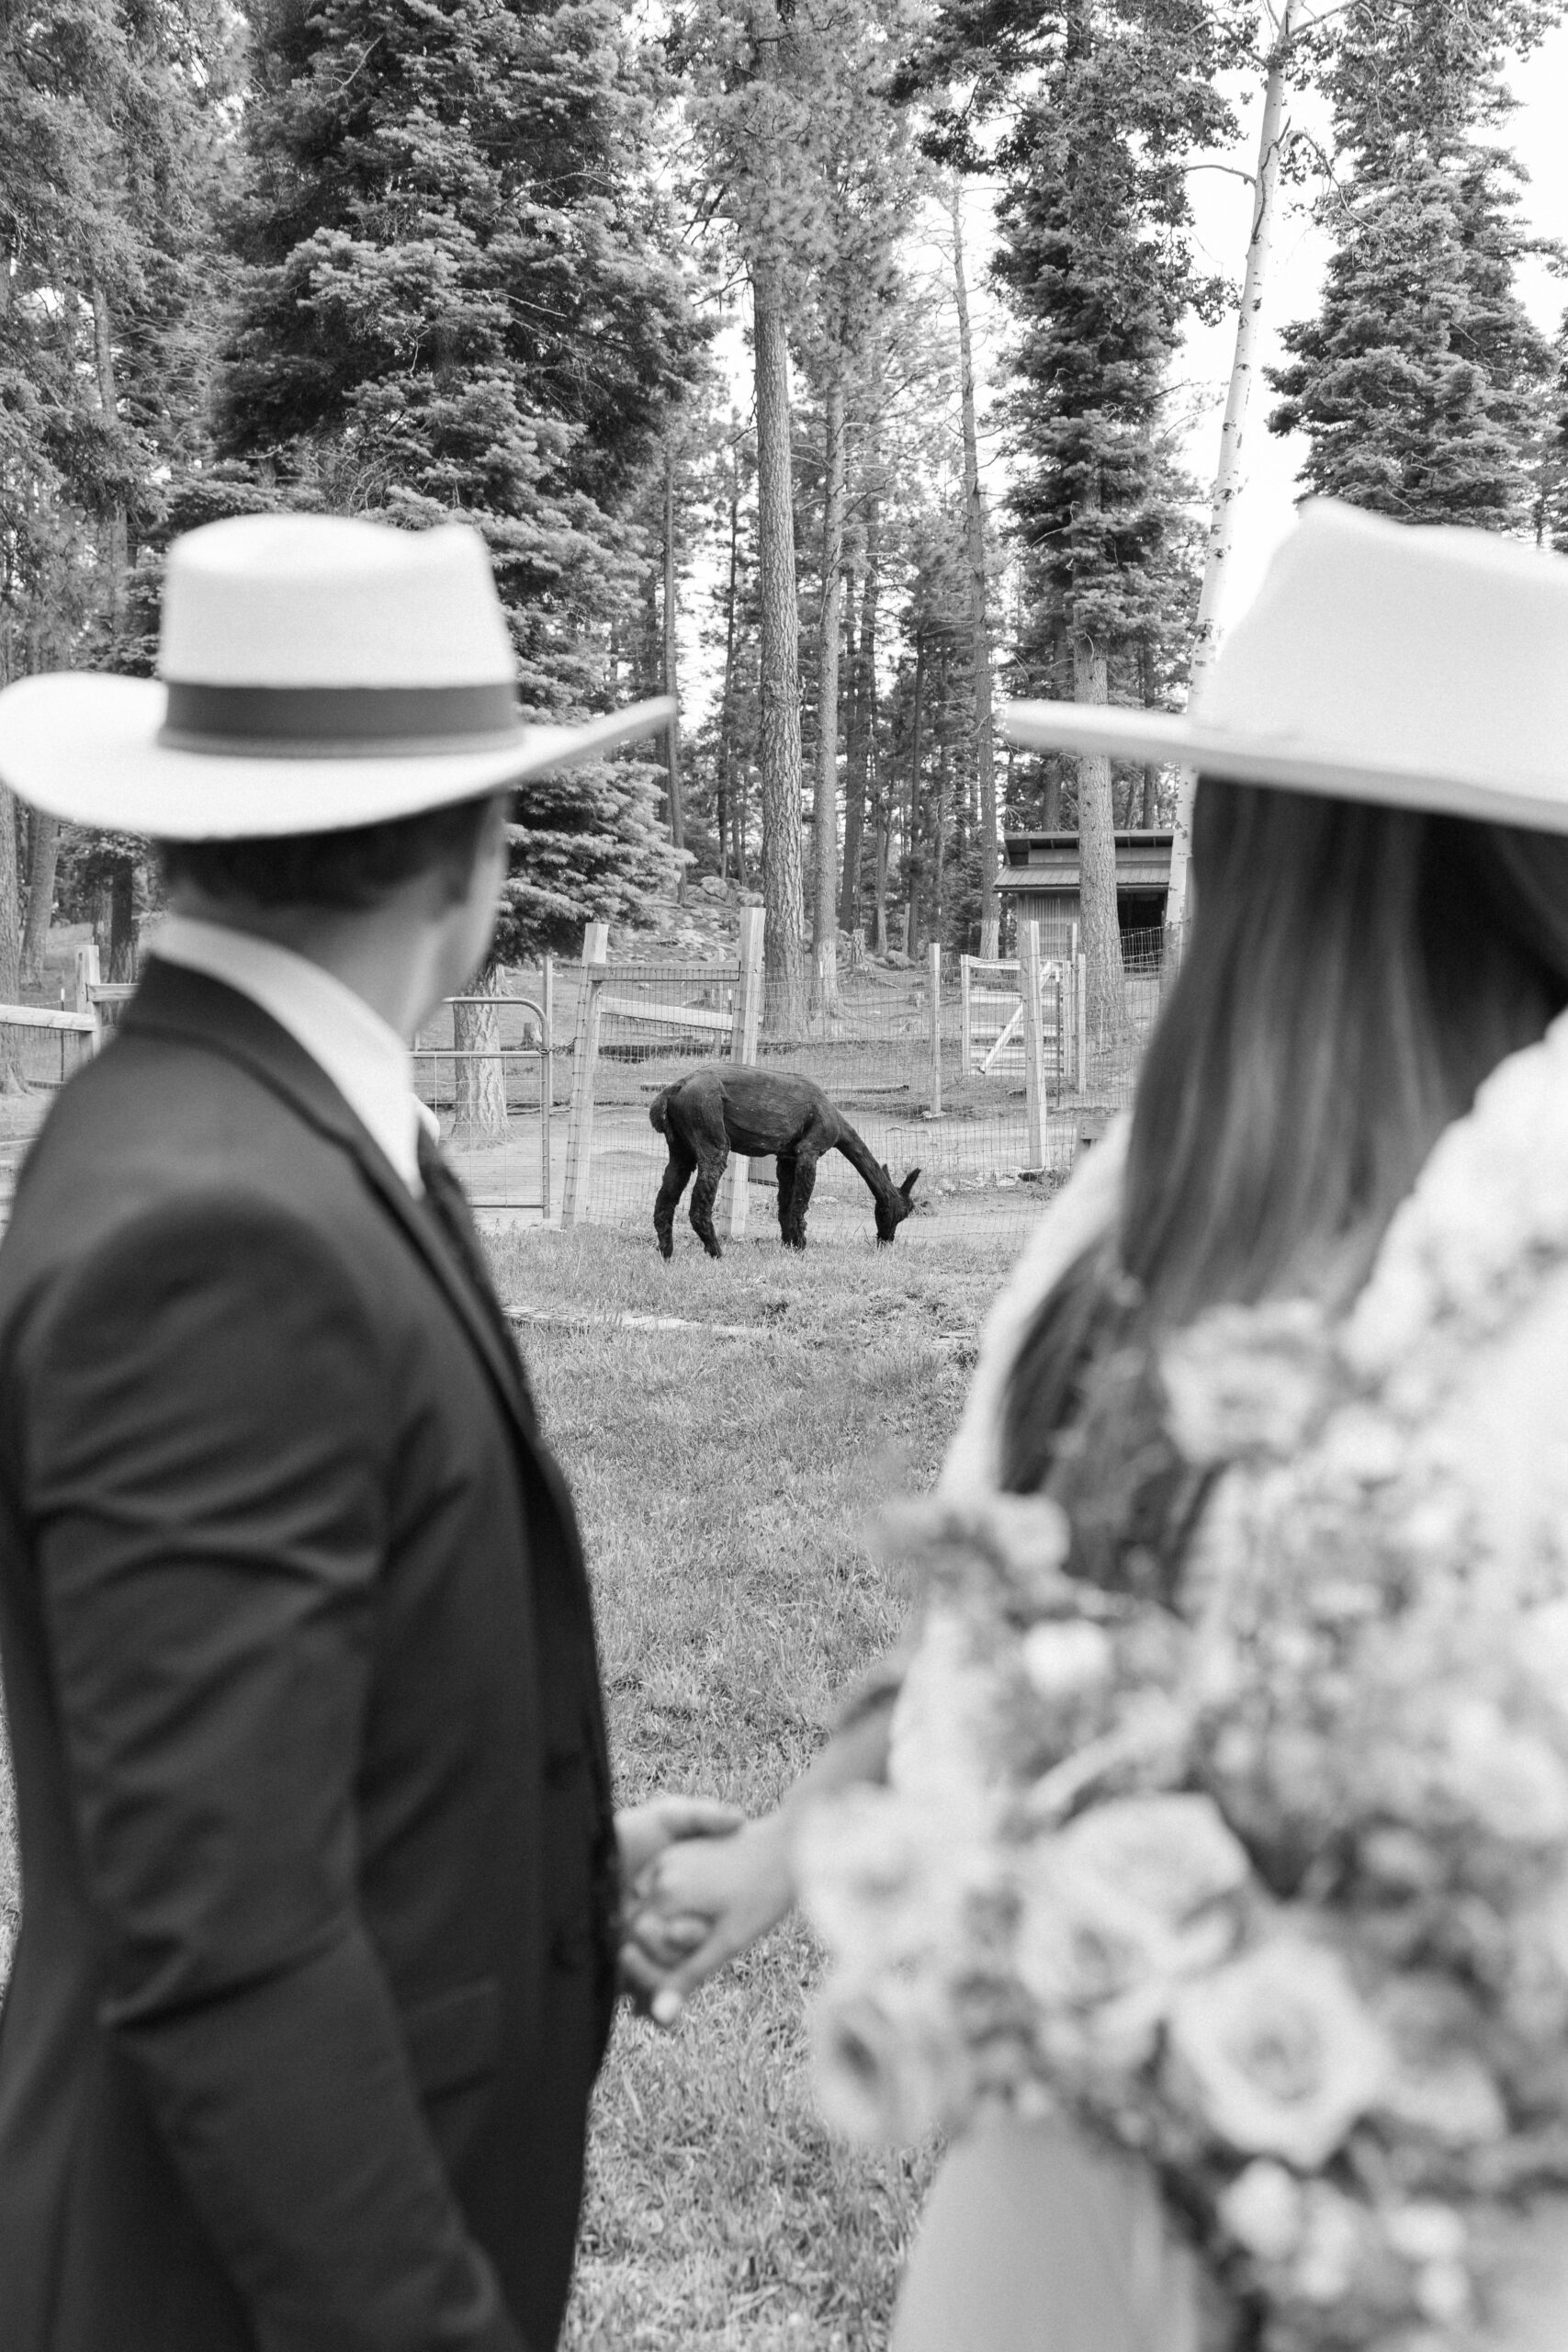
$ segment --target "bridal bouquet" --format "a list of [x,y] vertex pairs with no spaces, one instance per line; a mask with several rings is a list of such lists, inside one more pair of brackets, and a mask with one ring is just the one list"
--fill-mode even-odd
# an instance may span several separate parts
[[1307,1305],[1222,1310],[1191,1329],[1160,1362],[1169,1431],[1188,1462],[1217,1472],[1176,1614],[1066,1576],[1068,1526],[1052,1503],[998,1496],[931,1507],[902,1533],[926,1571],[927,1625],[897,1713],[889,1784],[825,1804],[802,1836],[802,1888],[833,1963],[816,2020],[818,2086],[829,2120],[863,2138],[912,2139],[998,2100],[1026,2113],[1059,2109],[1149,2161],[1217,2270],[1260,2316],[1267,2352],[1449,2352],[1489,2342],[1495,2246],[1534,2191],[1568,2183],[1568,1571],[1549,1510],[1506,1543],[1483,1524],[1461,1425],[1444,1410],[1475,1350],[1507,1329],[1555,1258],[1568,1265],[1568,1152],[1499,1227],[1475,1168],[1445,1144],[1393,1228],[1358,1309],[1337,1329]]

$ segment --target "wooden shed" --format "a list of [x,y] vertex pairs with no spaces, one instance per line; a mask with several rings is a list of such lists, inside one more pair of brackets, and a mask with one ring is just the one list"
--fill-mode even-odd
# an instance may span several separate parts
[[[998,885],[1018,919],[1039,921],[1042,951],[1051,956],[1070,952],[1073,928],[1080,920],[1080,875],[1078,833],[1057,831],[1004,835],[1005,862]],[[1165,922],[1174,837],[1170,831],[1134,830],[1114,833],[1119,922],[1122,935],[1160,932]]]

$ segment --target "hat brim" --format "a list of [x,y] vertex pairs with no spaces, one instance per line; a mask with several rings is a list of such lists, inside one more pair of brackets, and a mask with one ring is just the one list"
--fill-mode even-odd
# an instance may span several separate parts
[[1039,701],[1010,704],[998,715],[1003,738],[1021,747],[1097,753],[1143,763],[1168,763],[1229,780],[1454,815],[1551,831],[1568,832],[1568,748],[1562,774],[1540,777],[1496,775],[1366,762],[1333,743],[1219,728],[1179,714],[1102,705]]
[[167,695],[160,682],[92,673],[51,673],[18,680],[0,696],[0,777],[25,801],[68,822],[176,841],[254,838],[342,830],[412,815],[522,784],[541,774],[583,763],[626,742],[660,732],[675,714],[671,697],[651,700],[575,725],[528,725],[510,742],[474,750],[333,757],[190,752],[159,743]]

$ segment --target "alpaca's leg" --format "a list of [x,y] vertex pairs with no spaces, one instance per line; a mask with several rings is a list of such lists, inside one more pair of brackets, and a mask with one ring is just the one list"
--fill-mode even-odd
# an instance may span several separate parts
[[781,1238],[786,1244],[790,1237],[791,1207],[796,1172],[796,1161],[794,1155],[780,1153],[776,1159],[777,1180],[777,1204]]
[[700,1159],[690,1211],[690,1222],[710,1257],[720,1259],[723,1253],[713,1224],[712,1209],[728,1157],[727,1151],[720,1155],[705,1154]]
[[783,1239],[785,1246],[803,1250],[807,1245],[806,1222],[816,1177],[816,1159],[803,1150],[796,1157],[790,1199],[788,1221],[784,1225]]
[[672,1257],[672,1233],[674,1216],[681,1197],[696,1164],[695,1159],[672,1135],[669,1139],[669,1160],[654,1205],[653,1220],[660,1253],[667,1260]]

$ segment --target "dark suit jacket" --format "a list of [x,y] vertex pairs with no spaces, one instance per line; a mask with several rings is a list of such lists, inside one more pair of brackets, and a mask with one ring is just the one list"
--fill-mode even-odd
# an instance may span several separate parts
[[538,2352],[555,2341],[570,2275],[587,2102],[608,2027],[614,1846],[594,1636],[576,1523],[498,1309],[310,1057],[251,1001],[205,977],[154,963],[115,1041],[62,1094],[27,1162],[0,1260],[0,1645],[19,1792],[25,1916],[0,2034],[0,2341],[11,2352]]

